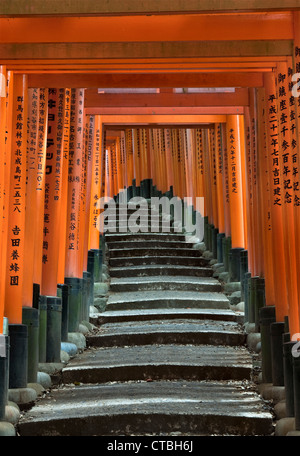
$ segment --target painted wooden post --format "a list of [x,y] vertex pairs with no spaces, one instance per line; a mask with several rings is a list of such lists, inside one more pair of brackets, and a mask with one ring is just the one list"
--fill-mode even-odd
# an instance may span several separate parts
[[174,176],[174,194],[176,197],[180,197],[181,193],[181,189],[180,170],[180,153],[177,142],[177,133],[175,129],[171,129],[172,149],[172,160]]
[[22,293],[24,270],[24,251],[25,229],[25,203],[26,181],[26,159],[27,137],[27,77],[23,75],[14,75],[13,88],[13,100],[11,154],[11,163],[8,224],[7,239],[6,291],[5,296],[5,313],[11,324],[21,324],[22,320]]
[[61,184],[61,197],[60,226],[61,234],[59,238],[58,272],[57,281],[58,284],[64,284],[65,270],[65,266],[66,244],[67,240],[66,238],[67,216],[68,192],[68,177],[69,155],[70,120],[71,92],[71,88],[66,88],[64,95],[64,113],[63,136],[63,142],[62,149],[63,153],[61,159],[61,171],[62,175]]
[[134,176],[133,152],[133,145],[132,130],[128,129],[127,128],[125,133],[126,149],[126,163],[128,178],[127,176],[128,181],[127,182],[129,193],[129,199],[132,195],[132,187]]
[[282,216],[282,206],[284,202],[282,197],[283,185],[280,174],[280,155],[278,127],[279,129],[276,95],[275,74],[272,72],[264,75],[264,81],[266,102],[267,124],[266,132],[267,134],[267,144],[270,180],[271,211],[272,233],[272,242],[273,254],[276,259],[273,265],[274,275],[275,304],[276,308],[276,321],[283,321],[288,314],[288,307],[286,289],[286,272],[284,248],[283,223]]
[[231,238],[231,227],[230,206],[229,183],[229,171],[228,164],[229,166],[228,157],[227,137],[226,128],[226,124],[222,124],[221,129],[222,136],[223,154],[223,160],[224,172],[223,176],[224,198],[224,206],[225,228],[225,232],[226,238]]
[[[12,138],[13,106],[13,89],[14,73],[11,71],[7,71],[6,78],[7,76],[6,85],[6,116],[4,120],[5,124],[4,161],[4,182],[3,205],[2,238],[5,243],[9,235],[8,234],[9,204],[11,181],[10,183],[11,172],[12,152],[11,154],[12,146]],[[3,246],[1,257],[1,270],[2,290],[1,288],[2,296],[2,304],[5,310],[5,300],[6,278],[6,269],[9,259],[7,256],[7,250],[5,246]]]
[[[6,67],[0,64],[0,183],[0,249],[1,255],[0,253],[1,262],[0,264],[2,265],[4,261],[4,257],[6,257],[5,244],[3,237],[4,211],[4,206],[5,182],[4,178],[5,174],[4,172],[5,164],[5,150],[6,128],[6,102],[6,96],[7,76]],[[4,303],[5,295],[5,278],[4,271],[5,270],[1,269],[0,278],[0,334],[3,334]]]
[[266,305],[275,306],[275,301],[274,280],[273,265],[274,261],[272,245],[272,229],[271,212],[270,178],[268,158],[268,152],[266,140],[266,107],[265,92],[263,88],[260,88],[257,92],[257,104],[258,126],[257,132],[258,136],[258,187],[259,197],[262,201],[261,208],[262,232],[263,275],[265,279],[265,287]]
[[223,177],[223,156],[222,139],[221,124],[216,124],[215,127],[216,149],[216,165],[217,195],[218,217],[218,223],[219,233],[225,233],[224,205],[223,202],[224,198]]
[[174,178],[173,171],[173,163],[172,148],[171,133],[170,129],[165,129],[164,132],[165,141],[166,155],[166,162],[167,182],[167,187],[169,192],[171,192],[170,196],[172,197],[173,195]]
[[[300,21],[300,16],[299,12],[294,12],[294,50],[293,61],[289,62],[290,70],[288,74],[288,79],[289,87],[292,91],[293,99],[292,97],[293,103],[290,108],[291,136],[292,151],[293,173],[294,199],[293,205],[294,209],[295,237],[295,242],[297,246],[299,246],[300,240],[300,188],[299,179],[300,159],[299,155],[300,135],[300,91],[296,84],[299,79],[295,82],[294,74],[300,74],[300,33],[299,29]],[[295,251],[297,264],[297,282],[299,285],[300,275],[300,252],[298,247]],[[298,293],[298,307],[299,319],[300,317],[300,293]]]
[[211,244],[211,227],[213,224],[213,204],[212,193],[210,187],[212,180],[211,164],[210,155],[210,149],[209,142],[210,140],[208,127],[203,130],[203,136],[204,158],[204,180],[205,200],[205,204],[207,211],[207,239],[205,239],[207,249],[211,250],[212,245]]
[[279,144],[280,148],[279,162],[281,181],[283,185],[282,202],[283,227],[284,245],[284,254],[286,269],[287,291],[289,314],[288,312],[291,335],[299,332],[298,293],[296,251],[294,217],[294,209],[293,202],[299,189],[293,176],[293,157],[296,151],[296,145],[292,141],[291,103],[295,101],[291,98],[290,89],[288,83],[288,66],[286,62],[278,62],[277,65],[276,77],[278,124]]
[[63,154],[64,110],[64,89],[49,89],[48,108],[48,127],[47,144],[46,167],[45,199],[44,204],[43,245],[42,263],[43,263],[42,273],[41,294],[45,296],[56,296],[57,292],[58,265],[61,211],[61,187],[62,183],[61,174],[61,163]]
[[[196,180],[197,184],[197,196],[202,197],[204,197],[204,177],[203,152],[202,129],[198,128],[196,131],[196,135],[195,142],[196,146],[197,162],[196,160],[197,166]],[[206,214],[206,206],[204,203],[204,213],[201,215],[205,216]]]
[[217,190],[217,171],[216,152],[215,129],[215,127],[209,129],[208,134],[209,132],[209,152],[210,158],[211,180],[212,206],[212,220],[213,230],[218,229],[218,223],[219,225],[218,216]]
[[9,194],[7,228],[7,253],[5,291],[5,308],[4,312],[9,322],[10,349],[9,370],[9,388],[27,388],[28,374],[28,333],[27,326],[22,323],[23,286],[25,245],[25,207],[26,185],[26,160],[27,138],[27,107],[28,103],[27,90],[27,77],[21,74],[13,75],[13,90],[11,148],[10,185]]
[[26,198],[25,229],[26,251],[32,253],[24,256],[24,262],[23,302],[23,306],[33,307],[33,274],[35,258],[35,251],[34,247],[36,239],[36,233],[38,233],[40,227],[37,226],[36,211],[37,208],[36,191],[38,164],[38,159],[37,155],[38,151],[39,110],[40,106],[40,93],[39,89],[33,89],[31,87],[28,91],[28,136],[27,159],[26,186]]
[[82,303],[83,277],[81,258],[80,231],[80,207],[82,168],[82,157],[84,126],[84,115],[83,111],[84,95],[84,89],[71,89],[71,105],[70,128],[69,157],[68,182],[67,226],[66,258],[65,263],[65,283],[70,286],[69,315],[69,333],[77,330],[80,322]]
[[140,133],[140,129],[136,128],[132,129],[133,151],[133,162],[134,170],[135,186],[135,190],[138,195],[139,186],[140,188],[141,176],[141,148]]
[[254,269],[254,265],[255,249],[254,241],[253,216],[253,180],[252,159],[253,161],[252,154],[253,141],[252,138],[253,131],[251,128],[251,115],[249,105],[245,109],[244,120],[245,118],[245,157],[246,191],[247,197],[246,201],[246,205],[248,225],[248,231],[247,229],[248,237],[248,264],[249,271],[253,273]]
[[99,227],[97,222],[99,214],[99,210],[97,205],[98,201],[101,196],[101,185],[103,180],[104,180],[102,172],[103,168],[103,160],[101,160],[103,152],[101,148],[102,129],[102,125],[100,116],[95,116],[94,137],[92,153],[92,172],[91,193],[90,216],[89,241],[89,249],[99,249]]
[[240,253],[244,248],[245,244],[244,239],[244,218],[242,173],[241,164],[241,143],[244,142],[243,130],[242,126],[243,118],[238,115],[229,115],[227,118],[227,136],[228,158],[229,182],[230,207],[231,227],[231,242],[232,246],[231,251],[231,268],[230,272],[231,280],[236,281],[240,281]]
[[224,170],[224,165],[222,133],[222,127],[220,123],[215,125],[216,149],[216,163],[217,195],[218,221],[217,247],[217,258],[219,263],[223,263],[223,241],[226,235],[225,232],[225,220],[224,197],[224,176],[223,178]]

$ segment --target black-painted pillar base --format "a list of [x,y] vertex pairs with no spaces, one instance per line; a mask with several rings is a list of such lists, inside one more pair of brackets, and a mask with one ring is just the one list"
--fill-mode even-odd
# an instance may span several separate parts
[[91,287],[90,286],[91,278],[91,274],[87,271],[83,271],[83,276],[85,284],[85,292],[83,302],[82,316],[82,320],[89,321],[90,307],[90,300],[91,302],[90,291]]
[[[294,394],[294,406],[295,424],[295,428],[296,430],[300,430],[300,357],[298,356],[293,356],[292,360],[293,364],[293,372]],[[298,355],[300,355],[300,350],[297,354]],[[296,355],[295,352],[294,355]]]
[[248,271],[248,252],[247,250],[243,250],[240,254],[240,272],[241,292],[241,301],[245,302],[245,284],[246,274]]
[[9,342],[9,336],[2,334],[0,342],[1,344],[0,368],[0,421],[3,421],[5,417],[5,406],[7,405],[8,399],[9,377],[9,349],[10,351]]
[[26,325],[20,324],[8,324],[9,332],[10,343],[9,364],[9,389],[20,388],[26,388],[28,380],[28,329]]
[[276,321],[275,310],[275,306],[266,306],[259,309],[260,322],[261,344],[262,368],[262,379],[263,383],[272,383],[273,379],[272,374],[272,364],[271,343],[271,339],[270,328],[271,324]]
[[283,335],[285,331],[285,326],[284,322],[275,322],[270,325],[271,339],[272,368],[272,380],[274,386],[284,386],[284,378],[283,355]]
[[28,307],[24,306],[22,309],[22,323],[27,326],[28,330],[28,372],[27,381],[30,383],[37,383],[37,377],[39,357],[39,310],[32,307]]
[[283,341],[283,355],[284,377],[285,394],[286,412],[286,417],[295,417],[294,400],[294,390],[293,367],[293,359],[292,350],[296,343],[295,341]]
[[55,363],[60,362],[61,340],[61,331],[62,309],[62,301],[60,297],[54,296],[46,296],[47,304],[47,339],[46,362],[49,363]]
[[229,252],[229,277],[231,282],[239,282],[240,280],[240,272],[241,252],[245,249],[241,248],[231,248]]
[[47,336],[47,303],[46,296],[42,295],[40,295],[39,302],[39,361],[40,363],[44,363],[46,362],[46,358]]
[[219,231],[217,227],[216,229],[213,225],[212,230],[212,250],[211,250],[213,254],[213,258],[217,259],[218,253],[218,245],[217,238]]
[[58,297],[61,297],[62,308],[61,327],[61,341],[63,342],[67,342],[68,340],[68,335],[69,329],[68,331],[69,313],[69,286],[65,284],[58,284],[58,291],[57,293]]
[[223,254],[223,260],[224,268],[226,272],[229,272],[229,253],[231,249],[231,238],[229,235],[228,237],[224,237],[222,240]]
[[244,321],[246,322],[250,322],[249,318],[249,314],[250,310],[249,311],[250,303],[250,290],[251,276],[251,272],[247,272],[246,274],[245,272],[244,283],[244,310],[245,308],[244,315]]
[[78,330],[81,317],[82,300],[83,286],[83,280],[79,278],[71,277],[65,279],[65,283],[69,288],[69,307],[68,330],[70,332],[77,332]]
[[223,240],[225,237],[225,233],[218,233],[217,236],[217,257],[218,263],[223,263]]
[[206,215],[204,218],[204,242],[207,250],[208,246],[208,218]]

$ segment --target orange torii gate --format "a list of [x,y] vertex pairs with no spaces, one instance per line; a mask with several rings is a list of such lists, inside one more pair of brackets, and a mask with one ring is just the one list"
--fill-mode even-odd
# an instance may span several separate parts
[[[282,369],[282,361],[273,353],[282,354],[282,346],[270,353],[269,326],[277,342],[284,334],[295,342],[299,335],[300,292],[299,213],[299,97],[292,93],[293,75],[300,72],[299,5],[293,0],[270,6],[269,2],[251,2],[245,7],[240,0],[229,4],[220,0],[214,11],[227,14],[212,14],[210,1],[200,2],[192,12],[188,3],[163,1],[164,9],[136,2],[134,11],[129,11],[129,2],[98,5],[98,16],[87,4],[84,18],[79,4],[58,5],[54,15],[64,15],[64,46],[54,25],[58,17],[52,17],[51,1],[22,11],[4,0],[6,17],[0,17],[1,85],[5,78],[7,96],[0,99],[0,238],[1,254],[0,305],[0,335],[6,331],[3,319],[8,319],[11,338],[11,367],[18,367],[18,375],[11,371],[10,378],[12,386],[24,386],[26,357],[35,355],[21,351],[31,339],[24,314],[37,314],[33,285],[41,286],[40,309],[45,295],[54,297],[59,309],[60,297],[57,287],[71,287],[69,330],[76,332],[80,319],[88,317],[82,297],[88,270],[94,271],[96,251],[100,258],[103,247],[103,233],[99,237],[97,201],[103,196],[117,197],[120,190],[127,189],[129,197],[133,195],[191,197],[194,206],[196,196],[204,196],[205,243],[229,273],[230,280],[241,281],[245,304],[245,322],[253,323],[262,336],[263,379],[269,382],[283,383],[270,364]],[[115,95],[98,93],[97,87],[155,88],[157,93]],[[169,87],[213,88],[240,87],[231,93],[177,93]],[[122,134],[111,141],[105,135],[116,126],[122,126]],[[47,100],[46,93],[50,95],[49,115],[41,113]],[[82,32],[79,37],[75,25],[77,16],[81,19]],[[36,28],[30,26],[29,11],[34,17]],[[108,32],[112,23],[116,31],[112,39]],[[34,156],[42,160],[31,167]],[[55,339],[57,354],[59,346],[59,335]],[[52,119],[60,114],[60,124]],[[39,177],[41,188],[33,184]],[[80,87],[87,87],[87,97]],[[48,171],[55,166],[55,176]],[[300,426],[298,412],[297,430]]]

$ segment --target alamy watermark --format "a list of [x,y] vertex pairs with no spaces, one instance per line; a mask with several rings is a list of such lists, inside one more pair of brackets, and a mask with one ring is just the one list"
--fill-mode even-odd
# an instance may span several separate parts
[[291,81],[295,83],[292,88],[291,90],[293,97],[297,97],[296,98],[300,96],[300,73],[294,73],[291,78]]
[[119,194],[118,204],[113,198],[107,197],[100,198],[97,203],[97,208],[100,209],[100,214],[97,219],[97,227],[100,232],[105,233],[129,232],[134,233],[141,232],[145,233],[148,232],[155,233],[159,232],[166,233],[186,233],[195,237],[199,243],[204,239],[204,197],[199,197],[195,198],[196,204],[192,205],[192,198],[186,196],[183,200],[177,197],[169,198],[165,196],[159,197],[152,197],[148,200],[139,196],[134,197],[128,200],[126,190],[122,190]]
[[300,333],[296,333],[292,335],[291,341],[296,342],[292,347],[291,352],[292,350],[292,355],[295,359],[296,358],[300,357]]

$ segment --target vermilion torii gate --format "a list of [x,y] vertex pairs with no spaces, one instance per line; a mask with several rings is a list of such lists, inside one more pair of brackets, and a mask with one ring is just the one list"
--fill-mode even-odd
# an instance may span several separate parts
[[[162,0],[157,7],[148,1],[94,1],[76,2],[3,0],[0,6],[0,216],[1,271],[0,282],[0,332],[1,338],[0,419],[4,419],[8,388],[26,388],[28,381],[35,382],[39,361],[52,362],[60,358],[60,342],[67,339],[68,332],[76,332],[81,321],[89,319],[90,294],[98,273],[102,247],[98,228],[99,198],[106,196],[118,199],[119,191],[127,189],[129,196],[190,198],[195,211],[197,197],[204,197],[205,243],[230,274],[231,281],[241,281],[245,310],[245,321],[254,324],[262,335],[263,381],[282,385],[284,367],[283,340],[295,347],[299,334],[300,217],[299,158],[299,95],[296,76],[300,71],[299,1],[255,1],[200,1],[183,2]],[[279,350],[271,350],[269,327]],[[288,413],[300,413],[290,405]]]

